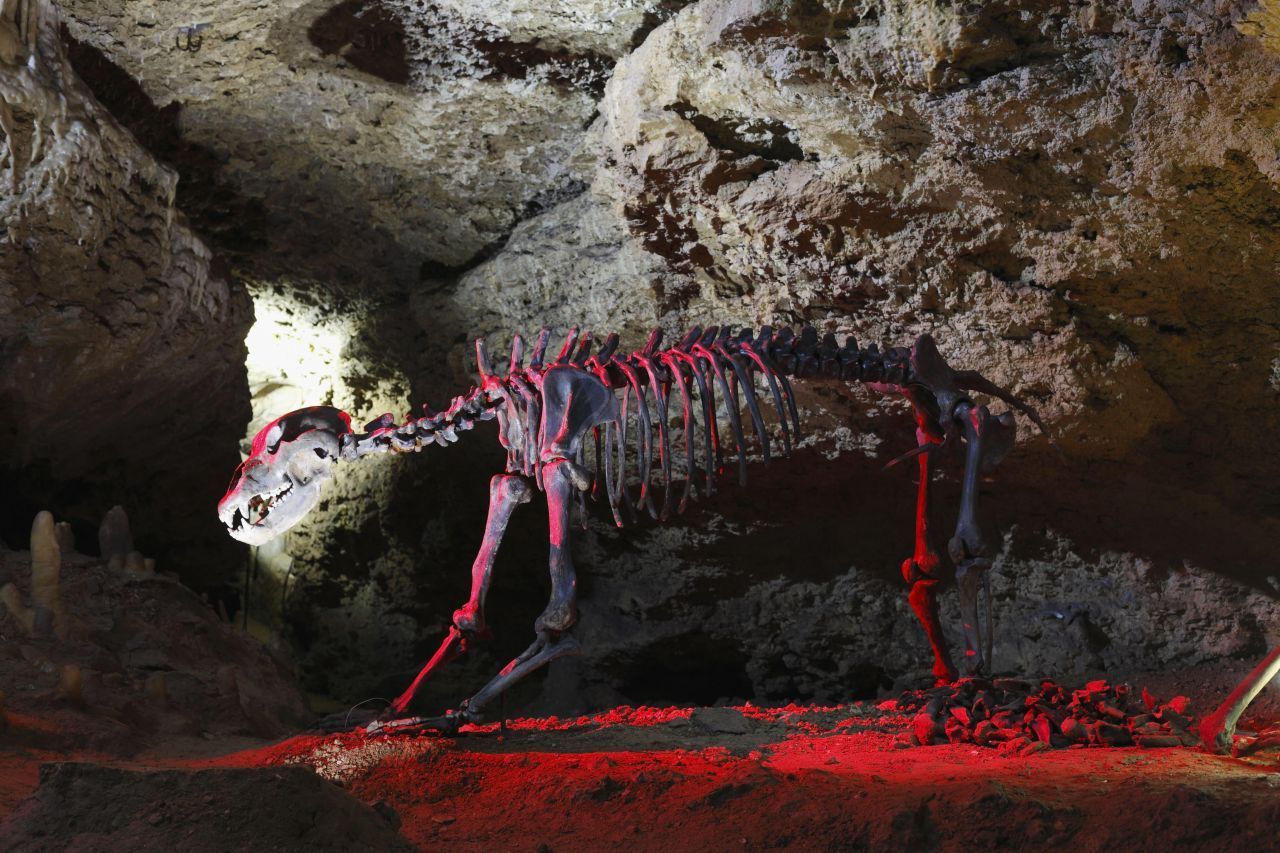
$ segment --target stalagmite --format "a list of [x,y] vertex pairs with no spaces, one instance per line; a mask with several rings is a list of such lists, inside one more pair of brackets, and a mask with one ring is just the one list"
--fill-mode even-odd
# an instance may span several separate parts
[[55,526],[55,538],[61,553],[64,557],[69,554],[76,553],[74,535],[71,526],[68,522],[58,522]]
[[78,706],[84,706],[82,670],[75,664],[66,664],[60,669],[59,684],[59,694],[62,699]]
[[124,568],[129,574],[137,576],[146,576],[154,573],[154,561],[146,558],[139,552],[135,551],[130,551],[126,557],[124,563]]
[[0,599],[4,604],[19,624],[24,633],[30,636],[34,628],[34,613],[32,608],[28,607],[23,600],[21,593],[13,583],[9,582],[0,587]]
[[134,551],[134,547],[127,514],[122,506],[117,505],[111,508],[104,516],[98,531],[99,548],[101,557],[109,563],[117,560],[119,567],[123,567],[125,561],[130,552]]
[[61,554],[56,535],[53,515],[46,510],[38,513],[33,523],[31,535],[31,592],[33,616],[33,631],[36,636],[47,637],[59,632],[63,621],[61,600],[59,588],[61,565]]

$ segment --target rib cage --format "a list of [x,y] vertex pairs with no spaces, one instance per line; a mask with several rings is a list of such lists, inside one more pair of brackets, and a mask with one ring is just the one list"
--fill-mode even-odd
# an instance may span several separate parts
[[[693,327],[675,346],[660,348],[662,331],[655,328],[643,349],[629,354],[617,354],[618,335],[610,335],[593,356],[589,332],[578,342],[572,329],[557,360],[590,372],[616,392],[620,407],[618,420],[594,427],[594,496],[606,495],[617,524],[642,509],[659,520],[684,511],[700,485],[703,494],[714,494],[717,477],[724,474],[726,442],[722,437],[722,426],[727,423],[737,461],[739,483],[747,483],[747,455],[753,443],[767,462],[775,449],[762,411],[772,402],[780,432],[782,454],[788,456],[802,428],[789,377],[823,377],[900,384],[908,380],[910,350],[896,348],[882,354],[875,345],[862,349],[849,337],[842,348],[830,333],[821,342],[815,329],[805,325],[797,337],[789,327],[775,331],[767,325],[757,334],[747,329]],[[627,471],[628,449],[634,461],[638,493],[633,499]],[[630,447],[628,431],[634,430],[634,447]],[[653,495],[657,486],[663,488],[659,501]],[[677,475],[683,480],[677,500]],[[576,462],[583,465],[584,445]]]
[[[842,347],[831,333],[820,339],[814,327],[750,330],[692,327],[677,344],[661,349],[662,329],[653,329],[643,349],[619,354],[619,336],[611,333],[594,352],[592,333],[571,329],[554,359],[545,361],[551,331],[541,329],[525,368],[523,338],[514,336],[508,368],[502,375],[493,370],[483,337],[476,342],[481,386],[454,401],[448,410],[396,424],[389,414],[366,426],[368,433],[344,438],[344,457],[388,450],[408,452],[432,443],[447,444],[478,421],[499,418],[501,440],[508,453],[507,470],[534,478],[541,489],[542,464],[564,454],[563,430],[577,428],[576,421],[591,420],[569,443],[569,455],[586,478],[588,451],[595,474],[591,488],[594,498],[606,497],[618,526],[641,510],[660,520],[684,511],[697,489],[711,495],[726,465],[721,415],[730,430],[740,483],[746,484],[748,446],[755,444],[767,462],[775,452],[762,410],[772,404],[777,416],[782,455],[789,455],[801,427],[790,379],[816,377],[900,387],[911,381],[911,350],[900,346],[882,351],[874,344],[862,348],[849,336]],[[577,383],[569,396],[580,409],[592,383],[612,396],[610,416],[552,413],[544,383],[554,370],[556,383]],[[654,500],[655,484],[662,486],[661,500]]]

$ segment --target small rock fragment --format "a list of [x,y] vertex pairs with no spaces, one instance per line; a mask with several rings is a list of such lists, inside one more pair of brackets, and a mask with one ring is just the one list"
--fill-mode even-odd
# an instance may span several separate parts
[[1094,735],[1098,741],[1109,746],[1126,746],[1131,745],[1132,739],[1128,730],[1120,726],[1100,721],[1094,731]]
[[930,745],[936,737],[945,737],[945,729],[930,715],[922,712],[913,717],[912,726],[913,734],[922,745]]
[[741,734],[748,732],[748,721],[744,715],[736,709],[728,707],[708,707],[695,709],[691,714],[690,719],[696,724],[709,731],[722,733]]

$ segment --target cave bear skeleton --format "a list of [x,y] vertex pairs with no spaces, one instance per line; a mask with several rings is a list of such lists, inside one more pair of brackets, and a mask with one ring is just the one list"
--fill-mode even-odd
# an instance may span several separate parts
[[[661,521],[684,510],[697,489],[712,495],[725,460],[724,424],[732,435],[740,483],[747,482],[747,430],[754,432],[765,462],[772,456],[770,433],[761,410],[773,406],[782,453],[788,456],[801,430],[790,378],[860,381],[878,392],[905,396],[915,411],[917,447],[901,459],[916,458],[919,470],[914,553],[901,565],[911,603],[932,648],[934,678],[944,683],[957,677],[939,621],[936,587],[942,579],[942,562],[929,533],[930,454],[943,445],[964,442],[965,458],[958,521],[946,549],[955,565],[964,640],[964,672],[981,673],[991,660],[990,547],[978,527],[976,512],[979,475],[994,468],[1013,446],[1017,429],[1012,411],[994,415],[968,395],[972,391],[998,398],[1043,426],[1034,409],[974,371],[951,369],[928,334],[920,336],[910,348],[865,346],[803,326],[800,333],[766,326],[758,332],[694,327],[674,346],[661,348],[661,329],[654,331],[641,351],[619,353],[619,336],[611,334],[594,353],[591,334],[570,330],[557,357],[546,361],[550,330],[541,330],[526,368],[524,340],[514,337],[506,373],[495,372],[483,338],[475,341],[480,384],[443,411],[397,421],[388,413],[355,433],[349,415],[331,407],[306,408],[284,415],[261,429],[219,506],[219,516],[232,536],[255,546],[277,537],[315,506],[333,465],[377,453],[414,451],[431,444],[448,445],[479,422],[498,418],[500,440],[507,453],[506,471],[490,480],[490,505],[482,544],[473,565],[470,599],[454,613],[448,635],[411,684],[370,728],[425,725],[448,730],[478,718],[484,706],[520,679],[550,661],[579,650],[570,630],[577,618],[575,572],[570,558],[571,508],[589,494],[606,500],[619,527],[642,511]],[[477,693],[443,718],[403,718],[418,688],[436,671],[487,634],[484,606],[497,550],[514,509],[530,500],[535,487],[546,494],[549,516],[551,597],[535,624],[536,640]],[[585,467],[588,447],[593,448],[594,472]],[[986,594],[980,620],[979,596]]]

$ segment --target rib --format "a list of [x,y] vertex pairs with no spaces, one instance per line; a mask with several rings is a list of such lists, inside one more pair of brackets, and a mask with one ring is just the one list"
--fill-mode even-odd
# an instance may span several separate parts
[[657,355],[671,373],[680,390],[682,400],[683,432],[686,448],[686,483],[676,512],[683,513],[686,507],[691,494],[695,468],[692,401],[687,379],[676,357],[667,352],[661,352]]
[[[614,422],[610,421],[605,423],[604,449],[603,460],[605,476],[606,492],[611,512],[617,527],[623,527],[623,521],[620,514],[618,500],[615,488],[612,453],[612,443],[615,439],[616,426]],[[597,453],[601,453],[598,448]]]
[[[800,430],[797,407],[795,403],[793,390],[784,370],[775,367],[777,377],[784,394],[789,412],[791,416],[796,437],[798,441],[800,434]],[[788,353],[794,345],[793,341],[794,335],[790,328],[785,327],[771,340],[771,346],[778,346],[785,347]],[[772,355],[768,346],[762,351],[771,363]]]
[[637,401],[636,413],[637,419],[637,442],[638,456],[637,463],[640,480],[640,491],[638,500],[654,519],[658,519],[658,514],[649,491],[649,476],[651,465],[652,427],[648,411],[647,396],[635,368],[625,359],[620,359],[615,362],[623,372],[636,395]]
[[731,428],[737,445],[737,450],[739,473],[739,481],[741,485],[746,485],[747,479],[747,466],[745,452],[745,439],[739,413],[730,393],[727,381],[714,351],[699,343],[694,346],[693,351],[695,355],[700,355],[709,362],[714,376],[724,394]]
[[600,495],[602,475],[602,460],[601,451],[602,447],[601,428],[599,424],[592,427],[594,446],[594,467],[595,469],[592,486],[592,496],[593,500],[598,500]]
[[627,437],[627,418],[630,393],[630,384],[624,384],[621,389],[619,426],[617,432],[617,483],[619,504],[625,511],[629,520],[634,522],[636,517],[632,500],[626,482],[625,458]]
[[743,344],[741,349],[759,368],[766,377],[778,415],[782,430],[782,435],[784,447],[784,455],[789,456],[791,452],[790,430],[781,394],[779,390],[774,368],[765,362],[760,353],[751,344]]
[[765,463],[771,461],[771,452],[770,445],[756,396],[752,378],[734,354],[730,353],[726,345],[721,342],[717,342],[717,349],[728,361],[732,367],[742,389],[742,396],[745,400],[756,433],[761,443]]
[[677,351],[672,353],[690,366],[692,376],[698,387],[698,393],[704,413],[703,429],[705,453],[705,491],[708,496],[714,494],[715,451],[713,449],[715,438],[713,431],[715,417],[704,376],[697,366],[697,359],[687,352]]
[[[657,368],[651,356],[651,349],[655,344],[655,337],[651,336],[649,344],[644,351],[633,356],[647,372],[653,392],[658,426],[660,464],[663,481],[663,497],[660,517],[663,521],[670,517],[671,501],[671,471],[667,401]],[[655,330],[655,335],[660,338],[660,330]]]

